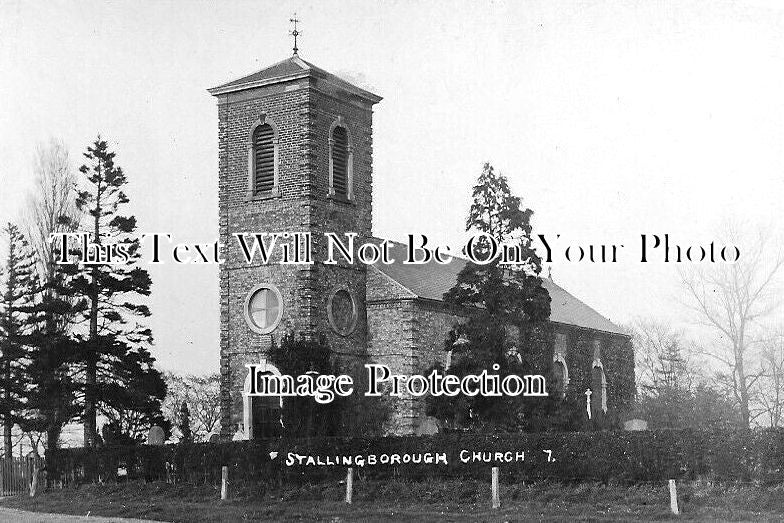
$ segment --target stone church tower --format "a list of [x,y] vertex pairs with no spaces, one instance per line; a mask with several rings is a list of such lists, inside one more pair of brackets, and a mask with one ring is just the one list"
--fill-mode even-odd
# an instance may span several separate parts
[[[222,429],[224,437],[234,434],[240,422],[249,438],[262,436],[273,428],[276,405],[267,398],[249,398],[243,394],[249,385],[247,363],[267,364],[270,373],[278,372],[266,359],[265,352],[287,332],[312,339],[320,334],[326,335],[330,348],[342,358],[363,357],[367,346],[366,283],[368,269],[360,264],[325,265],[324,232],[357,233],[358,240],[371,235],[372,201],[372,107],[382,98],[341,79],[305,61],[295,55],[272,66],[209,90],[217,99],[219,123],[219,215],[220,241],[225,247],[225,263],[220,266],[221,329],[220,346]],[[313,265],[280,264],[280,246],[291,243],[291,238],[279,238],[270,264],[247,263],[235,234],[248,233],[248,246],[252,246],[252,233],[312,232]]]

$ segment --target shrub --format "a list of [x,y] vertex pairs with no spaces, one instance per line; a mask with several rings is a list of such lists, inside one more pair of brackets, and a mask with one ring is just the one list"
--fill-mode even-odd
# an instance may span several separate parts
[[[288,453],[335,458],[375,455],[446,453],[448,464],[353,465],[360,478],[487,478],[489,466],[499,465],[503,478],[509,481],[531,481],[536,480],[622,482],[626,483],[706,477],[715,479],[770,482],[784,480],[784,430],[730,430],[724,431],[660,430],[635,432],[611,431],[559,433],[497,434],[454,433],[420,437],[410,436],[367,438],[322,438],[168,445],[164,446],[108,446],[90,450],[81,448],[57,450],[46,456],[49,481],[121,481],[125,479],[166,480],[195,483],[220,483],[221,466],[229,466],[231,481],[245,481],[270,486],[286,483],[305,484],[344,477],[346,465],[329,466],[285,465]],[[465,463],[460,458],[462,450],[488,453],[525,451],[525,460],[508,463],[494,460]],[[124,477],[118,474],[119,468],[126,471]],[[278,452],[274,460],[270,452]],[[550,461],[546,450],[552,451]]]

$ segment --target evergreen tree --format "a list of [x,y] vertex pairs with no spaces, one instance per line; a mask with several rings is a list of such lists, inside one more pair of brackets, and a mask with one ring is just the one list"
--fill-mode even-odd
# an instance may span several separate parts
[[50,450],[58,448],[63,427],[80,412],[76,397],[79,388],[74,375],[75,366],[78,362],[78,341],[71,336],[69,330],[76,313],[83,308],[86,300],[75,297],[70,286],[68,272],[74,270],[75,266],[68,268],[56,265],[43,274],[44,282],[37,307],[39,312],[35,329],[29,336],[29,353],[28,372],[31,387],[28,391],[28,416],[20,425],[23,431],[46,433],[45,449]]
[[[77,343],[58,329],[50,330],[52,323],[45,318],[38,324],[38,328],[31,337],[28,369],[31,385],[28,395],[28,403],[29,415],[21,426],[24,431],[42,432],[46,434],[46,450],[58,449],[62,428],[79,413],[79,406],[76,400],[77,384],[72,373],[75,362]],[[44,316],[60,316],[57,310],[68,309],[67,303],[47,295],[42,301],[40,307]]]
[[[292,437],[310,437],[315,435],[333,436],[339,434],[340,422],[340,397],[330,403],[318,404],[313,397],[295,397],[285,398],[281,415],[282,427],[278,427],[275,423],[267,424],[269,436],[276,436],[283,432],[282,428],[285,427],[285,435]],[[303,375],[307,373],[322,374],[338,374],[333,361],[332,354],[324,336],[319,336],[317,340],[307,340],[301,336],[298,340],[292,332],[283,337],[280,344],[273,344],[268,353],[271,362],[284,374],[295,376]],[[257,400],[252,401],[266,401],[274,402],[277,398]]]
[[[515,250],[516,265],[502,265],[498,259],[485,264],[468,262],[458,275],[456,284],[444,296],[444,302],[473,309],[474,313],[466,323],[456,325],[445,342],[445,349],[452,352],[452,366],[448,371],[459,376],[485,371],[502,375],[536,373],[548,375],[552,355],[546,322],[550,313],[550,299],[540,280],[541,260],[532,247],[531,209],[523,208],[520,198],[512,194],[505,177],[497,173],[487,162],[472,191],[472,201],[465,227],[478,240],[473,247],[473,255],[479,260],[489,259],[495,247],[506,245]],[[500,397],[477,397],[464,396],[429,398],[429,412],[448,422],[463,426],[491,426],[510,429],[533,428],[533,421],[542,405],[551,406],[552,400]],[[508,326],[518,327],[518,333],[512,333]]]
[[541,271],[541,260],[532,247],[532,227],[530,221],[534,211],[522,207],[521,199],[512,194],[505,177],[496,173],[490,164],[486,163],[472,191],[472,201],[465,229],[479,238],[474,247],[474,254],[478,260],[486,259],[492,251],[492,244],[488,237],[495,240],[496,245],[504,244],[516,249],[518,263],[514,265],[501,265],[498,260],[482,265],[469,262],[459,274],[455,285],[443,296],[446,302],[464,306],[478,307],[484,310],[486,315],[504,319],[514,324],[523,326],[527,323],[543,321],[549,319],[549,295],[543,287],[539,275]]
[[[165,383],[159,371],[153,366],[154,360],[148,349],[152,343],[151,330],[137,322],[151,313],[142,299],[150,294],[151,282],[148,272],[135,264],[140,246],[139,238],[133,235],[136,228],[136,217],[123,215],[122,210],[129,200],[124,190],[127,183],[126,174],[115,163],[115,154],[100,136],[84,153],[87,163],[80,168],[84,180],[76,197],[76,205],[83,215],[93,245],[81,255],[91,260],[90,264],[80,264],[73,269],[69,284],[74,295],[84,298],[85,306],[82,311],[82,321],[88,325],[87,336],[77,336],[78,359],[80,368],[85,446],[93,446],[96,438],[96,415],[99,410],[109,415],[113,411],[143,411],[158,407],[165,394]],[[131,389],[142,385],[143,389]]]
[[3,419],[4,454],[7,459],[12,455],[11,433],[14,425],[24,419],[30,381],[27,368],[30,337],[35,330],[37,321],[36,297],[41,291],[36,272],[36,259],[26,239],[15,224],[10,223],[3,229],[8,243],[8,254],[5,266],[5,289],[0,302],[0,387],[2,394],[0,401],[0,415]]
[[[288,437],[341,436],[367,437],[373,435],[381,435],[390,413],[387,397],[369,397],[360,392],[345,397],[337,396],[329,403],[319,403],[312,397],[295,396],[285,398],[279,420],[274,418],[267,423],[262,422],[265,437],[274,437],[284,435]],[[321,335],[312,340],[289,333],[282,337],[280,344],[273,343],[268,353],[270,361],[285,375],[298,376],[308,374],[315,376],[322,374],[338,375],[347,374],[354,378],[355,391],[367,390],[368,383],[366,371],[360,362],[338,357],[329,347],[325,337]],[[266,410],[272,416],[278,416],[277,402],[278,397],[254,398],[250,401],[260,401],[265,405],[261,410]],[[254,433],[254,438],[260,437]]]

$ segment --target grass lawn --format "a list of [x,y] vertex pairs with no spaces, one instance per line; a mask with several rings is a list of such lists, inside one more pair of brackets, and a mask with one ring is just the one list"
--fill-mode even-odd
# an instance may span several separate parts
[[[501,486],[501,510],[490,510],[489,482],[444,480],[436,482],[388,481],[355,481],[354,504],[343,504],[344,486],[336,484],[321,484],[287,489],[282,492],[254,492],[252,488],[239,488],[231,500],[221,503],[217,487],[137,482],[113,485],[92,485],[46,492],[33,499],[23,496],[2,499],[0,505],[27,510],[81,515],[85,514],[173,521],[370,521],[518,521],[533,520],[556,521],[595,521],[599,520],[638,521],[675,519],[670,513],[667,484],[646,484],[632,487],[613,485],[588,484],[566,485],[547,483]],[[682,515],[676,519],[716,521],[784,520],[784,485],[764,486],[696,482],[680,484],[678,492]]]

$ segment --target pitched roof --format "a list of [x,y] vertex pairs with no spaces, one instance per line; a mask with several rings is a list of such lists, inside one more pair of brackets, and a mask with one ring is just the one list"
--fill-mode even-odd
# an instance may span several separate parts
[[310,76],[324,80],[335,85],[340,88],[376,104],[382,98],[366,90],[356,86],[302,59],[296,54],[279,62],[260,70],[207,90],[214,95],[218,95],[282,82]]
[[[440,264],[432,261],[428,263],[419,265],[402,263],[406,256],[405,245],[395,242],[390,250],[391,256],[395,261],[390,264],[378,263],[372,266],[407,289],[417,297],[430,300],[443,301],[443,296],[456,282],[458,275],[468,261],[455,256],[449,264]],[[550,321],[616,334],[626,334],[623,330],[589,306],[562,288],[549,278],[542,278],[543,286],[549,293],[551,300],[551,308]]]

